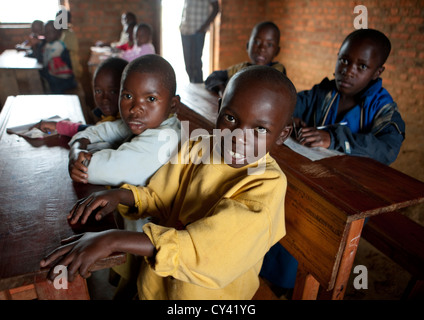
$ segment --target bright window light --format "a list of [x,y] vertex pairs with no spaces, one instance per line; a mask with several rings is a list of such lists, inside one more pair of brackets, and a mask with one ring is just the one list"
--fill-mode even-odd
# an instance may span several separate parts
[[33,0],[14,0],[10,1],[2,0],[0,2],[0,23],[30,23],[35,20],[40,20],[44,22],[55,19],[56,13],[60,10],[59,5],[59,0],[41,0],[37,1]]

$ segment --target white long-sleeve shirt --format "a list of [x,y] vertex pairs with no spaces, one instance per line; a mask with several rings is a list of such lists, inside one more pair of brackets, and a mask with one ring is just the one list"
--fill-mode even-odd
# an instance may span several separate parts
[[172,152],[177,152],[178,146],[181,136],[181,125],[179,120],[174,116],[164,121],[160,126],[154,129],[148,129],[141,134],[132,138],[132,133],[122,119],[111,122],[107,122],[92,126],[78,133],[70,140],[71,145],[76,139],[87,138],[92,143],[107,142],[111,145],[117,147],[117,149],[105,149],[94,153],[88,166],[88,183],[95,184],[117,186],[127,183],[137,185],[145,185],[148,180],[169,158]]

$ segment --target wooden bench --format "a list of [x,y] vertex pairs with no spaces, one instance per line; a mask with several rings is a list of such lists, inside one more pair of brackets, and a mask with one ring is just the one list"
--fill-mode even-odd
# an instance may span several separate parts
[[371,217],[368,222],[364,226],[362,234],[363,238],[380,251],[412,275],[411,281],[405,291],[404,298],[408,298],[412,299],[420,297],[422,299],[424,296],[424,227],[406,216],[398,212],[392,212]]

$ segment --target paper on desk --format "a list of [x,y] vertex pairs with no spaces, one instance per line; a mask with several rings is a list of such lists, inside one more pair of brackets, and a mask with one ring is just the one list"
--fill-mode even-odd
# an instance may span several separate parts
[[[12,134],[16,134],[20,136],[25,137],[32,139],[38,139],[52,136],[57,135],[57,131],[56,130],[52,132],[48,133],[46,133],[36,128],[31,128],[34,126],[39,122],[34,122],[36,123],[32,123],[14,127],[8,128],[7,129],[7,133]],[[67,120],[69,119],[64,119],[58,116],[54,116],[44,120],[60,122],[58,121]]]
[[343,155],[345,154],[341,152],[320,147],[312,147],[314,148],[304,146],[296,142],[293,138],[289,137],[284,143],[285,145],[294,151],[303,156],[308,158],[313,161],[315,161],[335,156]]

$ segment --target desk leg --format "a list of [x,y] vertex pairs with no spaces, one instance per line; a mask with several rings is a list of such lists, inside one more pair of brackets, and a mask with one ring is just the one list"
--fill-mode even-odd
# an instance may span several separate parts
[[344,296],[351,271],[352,267],[356,254],[364,222],[364,218],[359,220],[356,220],[351,223],[346,242],[343,255],[340,264],[339,270],[333,291],[332,296],[332,300],[342,300]]
[[78,275],[75,278],[73,282],[68,282],[68,289],[56,289],[53,284],[46,281],[35,282],[35,287],[37,294],[39,300],[90,300],[87,284],[85,279]]
[[293,293],[292,300],[316,300],[318,295],[319,287],[319,282],[310,274],[298,268],[295,285]]

